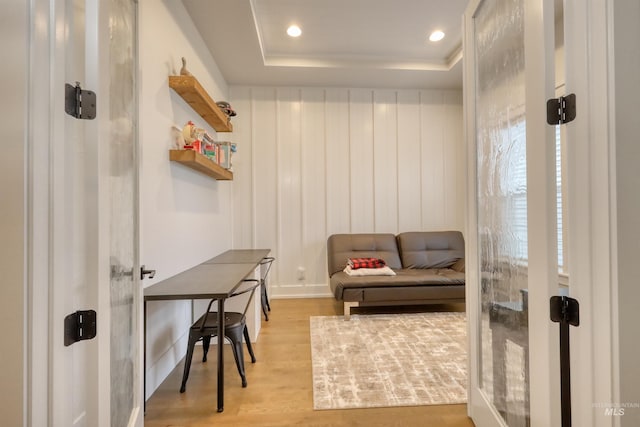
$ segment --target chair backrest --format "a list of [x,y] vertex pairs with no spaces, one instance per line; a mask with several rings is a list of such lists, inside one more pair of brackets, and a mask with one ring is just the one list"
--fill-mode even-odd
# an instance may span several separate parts
[[246,293],[250,292],[250,295],[248,299],[243,312],[243,316],[245,316],[247,312],[256,290],[260,285],[260,281],[256,279],[244,279],[242,283],[254,282],[254,284],[244,288],[242,288],[242,285],[239,287],[243,289],[238,289],[229,296],[229,298],[235,297]]
[[269,273],[272,264],[275,259],[274,257],[265,257],[260,261],[259,265],[262,267],[266,265],[266,267],[263,272],[261,267],[261,279],[260,280],[265,281]]
[[[230,294],[228,298],[232,298],[240,295],[245,294],[250,292],[250,295],[246,303],[242,316],[245,317],[247,312],[256,290],[260,285],[260,281],[256,279],[244,279],[238,289],[231,294]],[[209,303],[202,323],[199,330],[203,330],[206,325],[207,318],[211,310],[212,304],[218,299],[212,299]],[[254,282],[253,284],[247,287],[243,287],[242,283],[247,283],[250,282]]]

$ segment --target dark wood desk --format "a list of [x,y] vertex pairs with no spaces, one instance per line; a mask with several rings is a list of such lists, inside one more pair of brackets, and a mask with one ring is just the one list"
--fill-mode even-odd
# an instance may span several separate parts
[[[224,302],[238,287],[241,283],[259,264],[263,257],[269,253],[270,249],[259,249],[255,250],[230,250],[205,262],[176,275],[144,289],[144,369],[145,373],[144,386],[146,391],[146,331],[147,301],[170,300],[216,299],[218,302],[217,319],[220,331],[224,330]],[[222,412],[224,408],[224,362],[223,357],[224,334],[218,334],[217,363],[217,411]]]
[[270,253],[270,249],[240,249],[238,250],[230,250],[204,262],[203,264],[239,264],[248,263],[257,264]]

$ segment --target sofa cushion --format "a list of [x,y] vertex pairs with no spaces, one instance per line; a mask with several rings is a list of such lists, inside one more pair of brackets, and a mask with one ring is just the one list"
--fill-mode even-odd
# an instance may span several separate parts
[[464,259],[464,240],[461,232],[455,231],[445,231],[441,232],[407,232],[399,234],[397,238],[400,255],[403,268],[415,269],[448,268],[452,266],[461,259]]
[[391,234],[368,233],[370,234],[335,234],[330,236],[327,241],[328,271],[330,277],[338,272],[342,272],[346,266],[349,258],[363,258],[370,257],[383,259],[390,268],[394,269],[398,269],[402,268],[395,236]]
[[465,285],[465,274],[451,269],[431,269],[427,270],[419,269],[404,269],[402,270],[396,270],[396,276],[350,276],[343,272],[335,273],[330,279],[330,287],[336,299],[342,300],[344,291],[348,289],[385,288],[397,288],[419,286],[444,285]]

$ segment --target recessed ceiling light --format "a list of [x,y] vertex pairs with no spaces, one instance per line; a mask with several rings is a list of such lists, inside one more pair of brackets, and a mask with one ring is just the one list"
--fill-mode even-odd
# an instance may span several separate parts
[[300,28],[296,25],[291,25],[287,30],[287,34],[292,37],[296,37],[300,36],[302,32]]
[[439,41],[443,39],[445,35],[443,31],[438,30],[433,32],[432,32],[429,38],[430,41],[435,42]]

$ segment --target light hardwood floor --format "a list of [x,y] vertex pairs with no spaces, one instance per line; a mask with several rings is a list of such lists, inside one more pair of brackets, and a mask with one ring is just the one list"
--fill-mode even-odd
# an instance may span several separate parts
[[[270,318],[268,322],[263,321],[262,328],[258,341],[254,346],[257,362],[252,365],[245,348],[246,370],[248,387],[243,390],[229,346],[225,346],[225,407],[223,413],[216,413],[216,375],[215,348],[211,348],[209,362],[201,363],[201,347],[196,348],[186,392],[179,394],[183,365],[179,364],[148,401],[144,422],[146,427],[263,426],[329,426],[333,427],[370,426],[399,426],[468,427],[474,425],[466,414],[466,405],[452,405],[313,411],[312,377],[309,328],[309,316],[342,314],[342,305],[331,299],[300,299],[296,300],[272,300]],[[447,309],[462,310],[463,306],[448,306]]]

